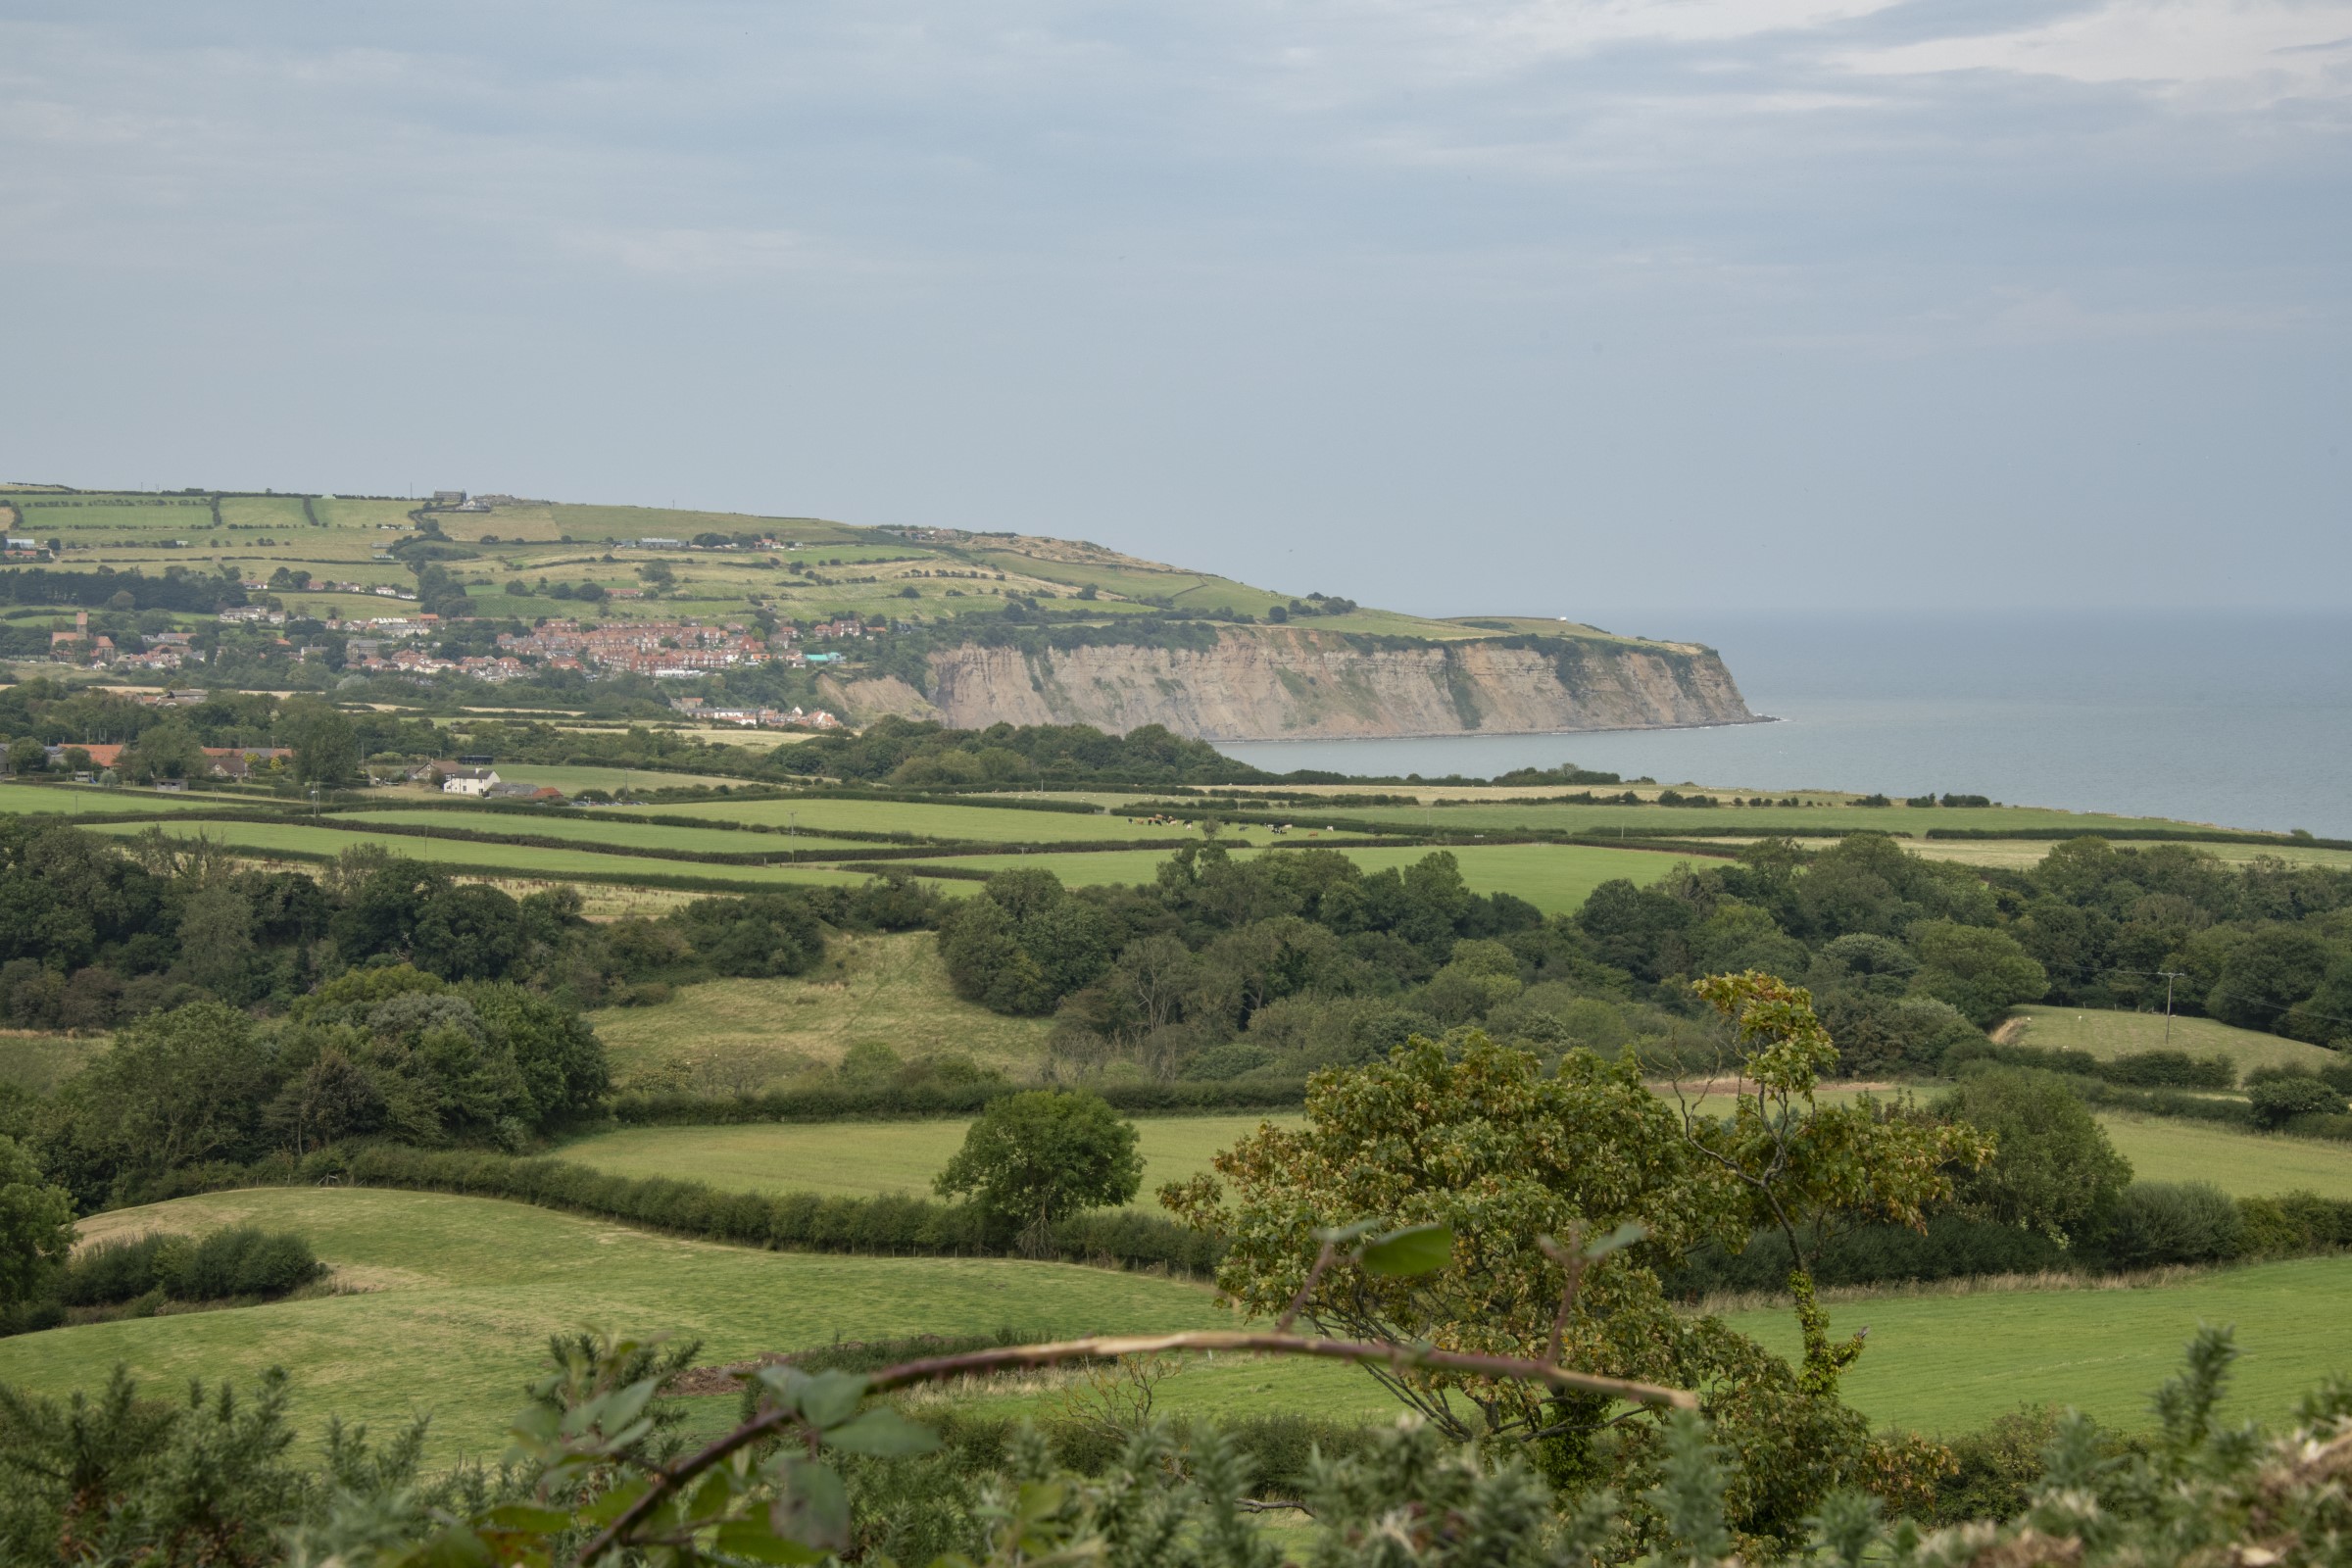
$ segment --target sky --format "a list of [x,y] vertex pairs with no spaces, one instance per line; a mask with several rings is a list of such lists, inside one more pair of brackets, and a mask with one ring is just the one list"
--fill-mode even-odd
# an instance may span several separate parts
[[1653,635],[1726,610],[2352,606],[2352,0],[1057,0],[269,4],[9,1],[0,11],[0,480],[406,493],[439,488],[1074,536],[1267,584],[1422,612],[1637,616]]

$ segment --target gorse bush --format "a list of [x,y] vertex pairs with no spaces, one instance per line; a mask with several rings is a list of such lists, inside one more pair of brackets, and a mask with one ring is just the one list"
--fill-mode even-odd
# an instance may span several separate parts
[[101,1243],[74,1258],[56,1282],[54,1297],[68,1306],[117,1305],[155,1293],[173,1300],[196,1301],[281,1295],[318,1280],[325,1271],[306,1239],[295,1233],[269,1233],[253,1226],[220,1230],[198,1239],[172,1235],[152,1235],[127,1241]]
[[2205,1182],[2171,1183],[2139,1182],[2125,1190],[2114,1208],[2098,1246],[2112,1267],[2127,1269],[2220,1262],[2240,1255],[2246,1228],[2237,1204],[2217,1187]]

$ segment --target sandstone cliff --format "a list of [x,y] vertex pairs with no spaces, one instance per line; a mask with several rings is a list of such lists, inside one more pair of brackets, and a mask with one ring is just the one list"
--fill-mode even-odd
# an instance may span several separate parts
[[956,728],[979,728],[994,723],[1083,723],[1117,733],[1156,722],[1179,734],[1212,740],[1313,739],[1571,731],[1745,722],[1754,718],[1716,653],[1694,646],[1599,638],[1494,639],[1386,646],[1301,628],[1225,628],[1212,649],[1119,645],[1035,651],[965,644],[930,654],[928,699],[900,682],[856,681],[842,691],[844,703],[862,717],[886,710],[938,718]]

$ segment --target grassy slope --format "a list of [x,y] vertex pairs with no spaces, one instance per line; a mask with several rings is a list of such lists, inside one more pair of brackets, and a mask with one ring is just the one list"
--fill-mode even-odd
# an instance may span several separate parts
[[2330,1198],[2352,1200],[2352,1145],[2240,1132],[2213,1124],[2175,1119],[2106,1113],[2099,1117],[2117,1150],[2130,1159],[2137,1179],[2160,1181],[2208,1181],[2238,1197],[2270,1196],[2305,1189]]
[[[2015,1010],[2025,1019],[2024,1027],[2011,1037],[2013,1043],[2040,1048],[2083,1051],[2101,1059],[2165,1048],[2168,1022],[2161,1013],[2142,1013],[2031,1004]],[[2170,1023],[2170,1048],[2201,1056],[2226,1055],[2236,1065],[2241,1077],[2255,1067],[2274,1065],[2317,1065],[2337,1059],[2335,1054],[2323,1048],[2257,1031],[2234,1028],[2211,1019],[2176,1016]]]
[[831,829],[865,832],[900,832],[948,840],[1015,843],[1073,841],[1129,842],[1139,839],[1177,839],[1195,832],[1183,825],[1146,826],[1119,814],[1089,814],[922,803],[830,799],[790,799],[758,801],[713,801],[643,808],[645,811],[783,827],[790,823],[800,831],[818,833]]
[[0,1030],[0,1082],[44,1095],[77,1071],[109,1044],[106,1036],[74,1036],[24,1030]]
[[[101,1386],[119,1360],[163,1391],[193,1375],[249,1377],[275,1363],[296,1373],[298,1413],[313,1433],[328,1411],[384,1424],[432,1408],[439,1457],[465,1452],[495,1459],[504,1428],[551,1335],[591,1323],[621,1332],[672,1331],[702,1338],[710,1362],[860,1337],[988,1332],[1008,1324],[1053,1334],[1219,1326],[1222,1316],[1204,1286],[1069,1265],[992,1259],[894,1259],[771,1252],[677,1240],[498,1200],[367,1190],[261,1188],[112,1213],[84,1224],[89,1237],[158,1228],[200,1231],[238,1221],[300,1231],[360,1294],[58,1330],[0,1342],[0,1379],[45,1394]],[[1188,1372],[1172,1401],[1230,1408],[1265,1380],[1258,1367],[1241,1363]],[[1288,1398],[1342,1410],[1371,1406],[1374,1390],[1346,1370],[1285,1371]]]
[[[594,881],[604,877],[661,874],[718,879],[751,887],[786,884],[832,884],[863,882],[864,875],[809,865],[743,866],[604,855],[585,850],[576,851],[365,833],[288,823],[195,822],[167,824],[165,830],[183,836],[207,835],[234,849],[266,854],[335,855],[358,844],[377,844],[394,854],[424,861],[508,869],[524,876]],[[131,837],[148,829],[146,822],[96,825],[91,831]]]
[[[968,1121],[958,1119],[901,1122],[629,1129],[584,1140],[558,1151],[562,1157],[631,1177],[668,1176],[703,1180],[730,1190],[868,1195],[892,1191],[927,1195],[932,1179],[961,1146]],[[1297,1115],[1251,1113],[1190,1117],[1144,1117],[1136,1120],[1147,1172],[1135,1205],[1158,1214],[1155,1191],[1163,1182],[1182,1181],[1208,1168],[1210,1157],[1265,1122],[1294,1123]]]
[[[1481,893],[1509,892],[1547,913],[1574,911],[1600,883],[1621,877],[1647,884],[1670,872],[1679,858],[1668,853],[1589,848],[1587,846],[1523,845],[1450,847],[1468,886]],[[1149,883],[1167,857],[1164,852],[1109,851],[1035,857],[1002,856],[965,857],[940,862],[994,870],[1031,864],[1053,868],[1066,885]],[[1340,847],[1368,871],[1410,865],[1434,852],[1424,847],[1363,848]]]
[[343,820],[442,830],[459,828],[481,832],[526,834],[590,844],[739,855],[770,854],[781,857],[789,850],[826,850],[852,856],[868,845],[800,834],[789,846],[782,836],[744,833],[715,828],[685,828],[612,817],[528,816],[507,812],[482,812],[478,815],[448,810],[396,808],[353,813]]
[[953,996],[932,933],[915,932],[894,935],[849,935],[836,939],[825,971],[806,978],[714,980],[679,989],[669,1003],[648,1007],[607,1009],[591,1014],[622,1084],[663,1083],[708,1090],[755,1089],[816,1064],[833,1063],[855,1042],[878,1039],[906,1057],[957,1051],[1017,1077],[1032,1074],[1044,1054],[1048,1020],[1003,1017]]
[[[2328,1303],[2352,1290],[2352,1256],[2335,1256],[2219,1271],[2159,1288],[1875,1298],[1833,1307],[1833,1333],[1870,1326],[1868,1350],[1843,1382],[1845,1396],[1879,1423],[1943,1433],[1962,1432],[2022,1404],[2070,1403],[2106,1422],[2133,1430],[2149,1426],[2147,1396],[2179,1367],[2180,1348],[2203,1323],[2234,1325],[2243,1355],[2224,1416],[2278,1418],[2319,1379],[2352,1368],[2352,1344]],[[1731,1323],[1785,1355],[1794,1355],[1798,1341],[1792,1315],[1784,1309],[1732,1314]]]

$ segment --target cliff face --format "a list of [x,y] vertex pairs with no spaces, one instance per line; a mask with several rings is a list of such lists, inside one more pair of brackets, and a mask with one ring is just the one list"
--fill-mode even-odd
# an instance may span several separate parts
[[1579,638],[1514,648],[1497,639],[1374,649],[1303,628],[1226,628],[1209,651],[1114,645],[1034,653],[967,644],[931,655],[929,700],[916,705],[910,689],[862,691],[870,682],[855,682],[843,693],[852,709],[923,713],[963,729],[997,723],[1083,723],[1118,733],[1154,722],[1182,735],[1213,740],[1308,739],[1565,731],[1742,722],[1753,718],[1718,655],[1697,647]]

